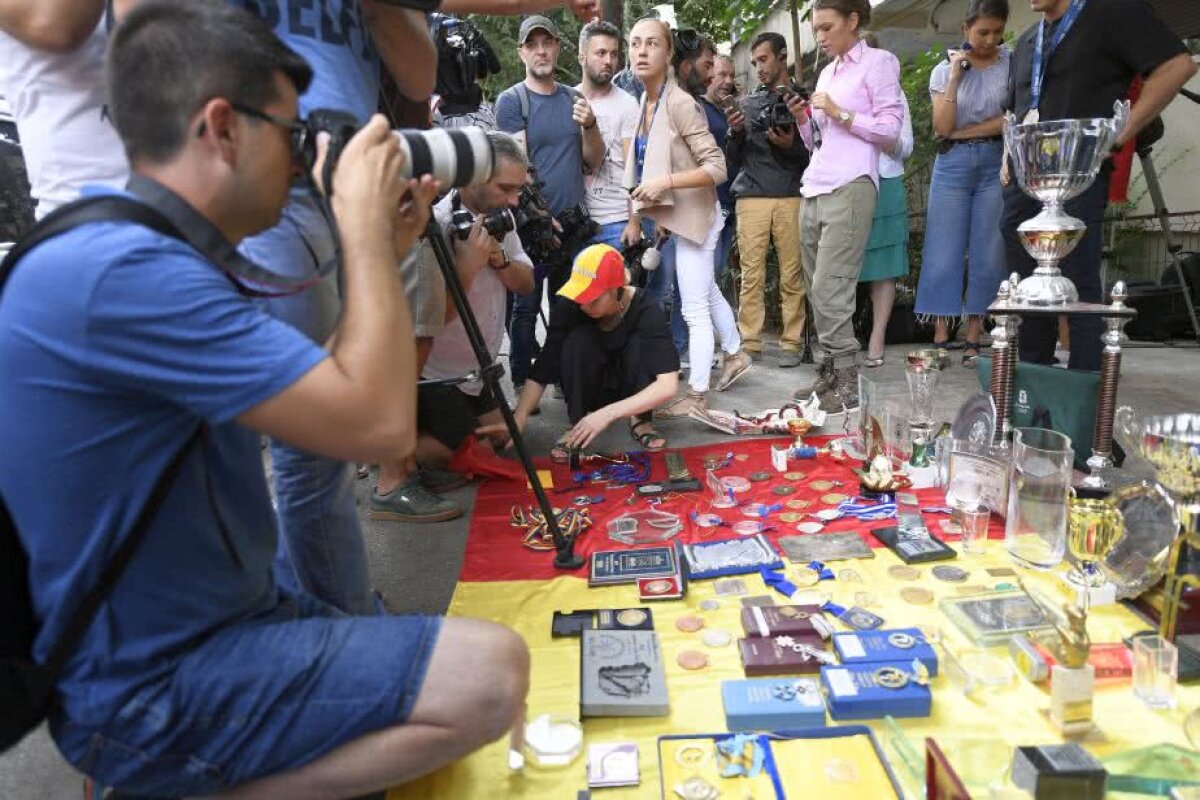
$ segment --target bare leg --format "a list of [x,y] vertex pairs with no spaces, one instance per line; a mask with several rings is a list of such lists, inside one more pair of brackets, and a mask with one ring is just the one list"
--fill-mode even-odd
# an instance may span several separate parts
[[982,316],[976,315],[969,315],[967,322],[967,330],[965,336],[966,341],[978,343],[980,340],[982,332]]
[[867,353],[869,358],[882,358],[884,351],[885,334],[893,307],[895,295],[895,279],[886,279],[872,282],[871,287],[871,294],[873,314],[873,326]]
[[423,466],[435,468],[444,468],[452,458],[453,452],[444,444],[431,436],[419,435],[415,451],[415,459]]
[[934,334],[933,339],[935,344],[943,346],[947,344],[949,339],[948,324],[944,318],[939,317],[934,320]]
[[[251,781],[218,796],[223,800],[247,800],[285,798],[292,800],[346,798],[381,791],[428,774],[507,734],[524,706],[529,680],[529,652],[523,640],[509,628],[481,620],[452,618],[444,619],[420,694],[407,723],[375,732],[343,745],[316,761],[292,771]],[[486,681],[478,668],[486,664]]]

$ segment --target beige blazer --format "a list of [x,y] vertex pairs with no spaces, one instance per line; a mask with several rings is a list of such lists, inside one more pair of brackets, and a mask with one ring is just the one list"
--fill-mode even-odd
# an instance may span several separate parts
[[[696,100],[672,81],[667,82],[649,132],[643,171],[643,181],[701,167],[713,177],[714,186],[669,191],[656,205],[648,206],[634,200],[634,209],[653,220],[657,225],[697,243],[703,242],[709,234],[717,206],[716,186],[725,181],[727,172],[725,156],[709,130],[706,116]],[[630,191],[638,185],[636,159],[630,141],[631,152],[626,154],[624,187]],[[644,116],[646,97],[643,93],[640,105],[639,122]]]

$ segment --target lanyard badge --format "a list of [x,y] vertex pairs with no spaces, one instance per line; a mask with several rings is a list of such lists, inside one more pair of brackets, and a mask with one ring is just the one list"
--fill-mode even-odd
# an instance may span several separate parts
[[1024,124],[1034,124],[1040,120],[1039,108],[1043,85],[1045,68],[1059,45],[1070,30],[1088,0],[1073,0],[1060,21],[1052,37],[1047,51],[1045,51],[1044,36],[1046,25],[1045,21],[1039,24],[1036,37],[1031,79],[1031,106],[1023,120]]

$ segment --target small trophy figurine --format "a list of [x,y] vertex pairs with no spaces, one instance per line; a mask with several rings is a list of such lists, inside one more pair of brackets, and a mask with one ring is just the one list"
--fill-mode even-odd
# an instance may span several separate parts
[[1051,670],[1051,703],[1050,716],[1052,723],[1066,735],[1076,735],[1088,732],[1093,727],[1092,714],[1094,683],[1094,667],[1088,663],[1090,640],[1086,628],[1086,610],[1074,604],[1064,604],[1063,609],[1065,620],[1052,616],[1054,626],[1059,638],[1058,644],[1052,648],[1058,663]]

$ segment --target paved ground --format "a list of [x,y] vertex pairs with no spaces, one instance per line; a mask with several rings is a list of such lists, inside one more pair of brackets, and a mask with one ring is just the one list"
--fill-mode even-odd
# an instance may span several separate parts
[[[395,611],[440,613],[447,607],[458,575],[470,515],[450,522],[423,526],[363,521],[374,581]],[[1179,348],[1127,349],[1124,359],[1119,401],[1144,413],[1200,411],[1200,349]],[[0,798],[7,800],[79,800],[82,778],[62,761],[43,730],[30,737],[20,747],[0,758]],[[749,412],[781,405],[800,382],[811,379],[810,365],[784,371],[774,366],[774,354],[770,351],[730,393],[713,395],[712,407]],[[567,425],[565,409],[561,401],[544,400],[542,414],[531,419],[526,438],[534,453],[544,454]],[[962,401],[979,388],[974,373],[955,365],[943,377],[934,413],[948,420]],[[724,437],[691,421],[682,419],[663,426],[672,446],[692,446],[717,441]],[[888,347],[886,365],[871,371],[887,392],[907,397],[902,364],[905,346]],[[605,433],[598,446],[605,449],[624,449],[632,444],[623,424]],[[466,488],[452,495],[469,508],[474,499],[474,488]],[[364,506],[370,481],[360,481],[360,508]]]

